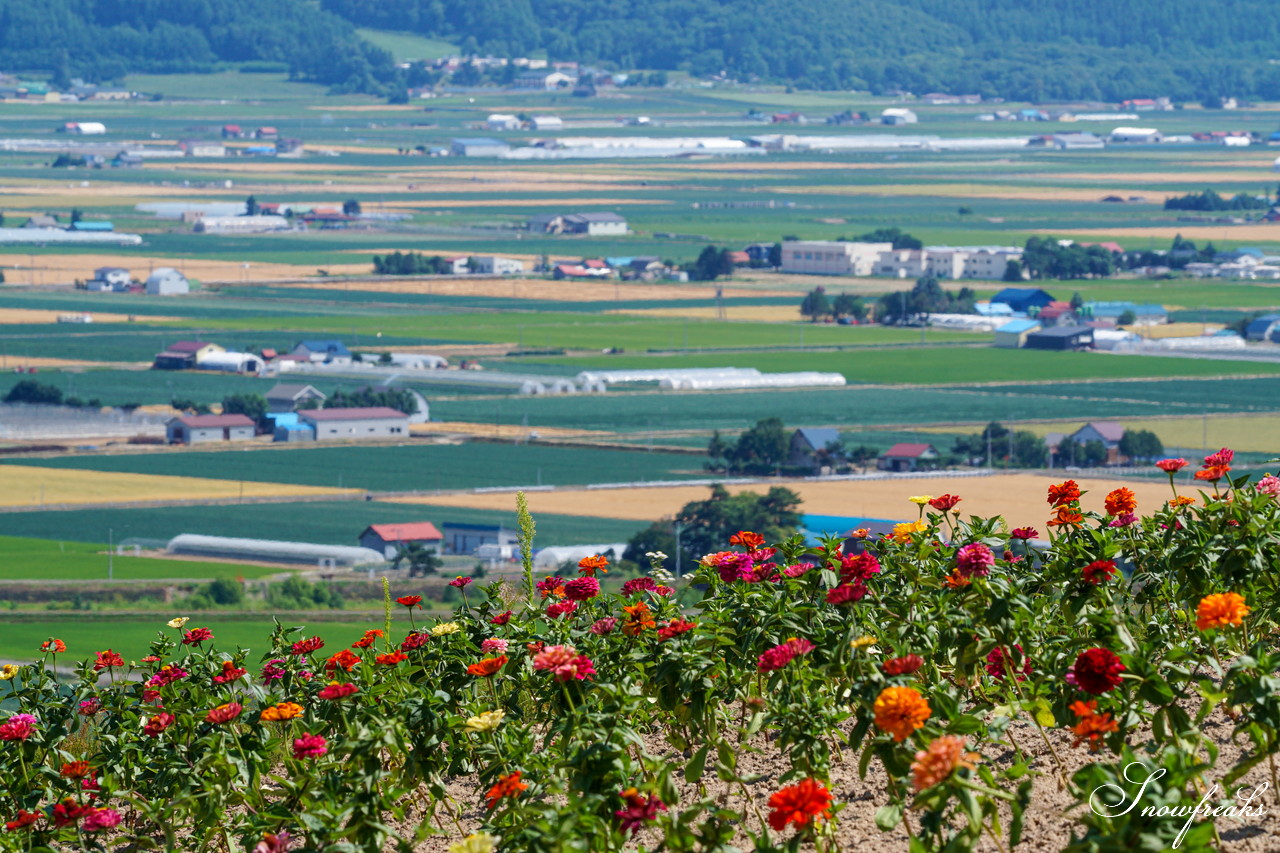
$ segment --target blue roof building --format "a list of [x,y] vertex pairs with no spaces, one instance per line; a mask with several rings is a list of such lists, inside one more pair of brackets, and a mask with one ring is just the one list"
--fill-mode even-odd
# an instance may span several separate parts
[[995,294],[991,299],[991,303],[1005,303],[1015,312],[1025,314],[1033,309],[1042,308],[1054,301],[1053,296],[1041,289],[1035,288],[1006,288]]

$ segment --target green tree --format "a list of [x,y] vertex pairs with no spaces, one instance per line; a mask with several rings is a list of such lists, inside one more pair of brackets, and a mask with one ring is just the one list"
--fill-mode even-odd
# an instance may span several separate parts
[[1165,452],[1162,442],[1154,432],[1146,430],[1126,430],[1122,436],[1118,446],[1120,454],[1131,462],[1149,462],[1163,457]]
[[[642,566],[647,566],[649,562],[648,553],[659,552],[667,555],[662,565],[669,571],[674,572],[676,567],[676,542],[674,522],[670,519],[657,521],[641,530],[631,537],[621,559]],[[682,569],[686,566],[692,568],[692,560],[683,562]],[[703,555],[698,554],[694,559]]]
[[225,397],[222,401],[222,409],[224,414],[241,414],[251,418],[261,424],[265,419],[268,405],[266,399],[260,394],[245,393]]
[[1006,265],[1001,281],[1013,283],[1024,281],[1023,265],[1017,260],[1009,260]]
[[3,399],[5,403],[22,403],[44,405],[60,405],[63,401],[63,392],[55,386],[43,384],[32,380],[21,380],[12,387]]
[[438,557],[434,549],[430,549],[419,542],[407,542],[400,545],[391,564],[392,570],[399,570],[402,566],[407,567],[409,577],[435,575],[443,565],[443,561]]
[[245,215],[250,216],[256,216],[259,214],[260,208],[259,204],[254,195],[251,195],[247,197],[245,204],[246,211]]
[[[776,269],[782,266],[782,243],[775,243],[768,249],[768,265]],[[0,225],[3,222],[2,217],[0,217]]]
[[759,475],[776,474],[785,463],[789,453],[790,441],[782,421],[778,418],[767,418],[758,421],[754,426],[741,434],[736,443],[725,451],[726,471],[731,474],[750,474]]
[[847,293],[841,293],[836,296],[832,304],[832,312],[837,316],[849,317],[861,323],[866,317],[867,309],[861,298]]
[[1127,309],[1121,313],[1117,319],[1117,325],[1122,326],[1126,326],[1134,324],[1136,321],[1136,316],[1135,312],[1129,309]]
[[702,250],[694,264],[694,272],[696,280],[707,281],[715,280],[721,273],[722,252],[716,247],[709,244]]
[[[801,500],[796,493],[783,487],[773,487],[764,495],[746,492],[731,496],[722,485],[712,485],[710,499],[687,503],[676,516],[675,523],[681,528],[680,543],[683,554],[700,556],[726,547],[729,537],[741,530],[750,530],[760,533],[768,542],[777,542],[793,534],[799,525]],[[681,561],[688,566],[691,561]]]
[[359,216],[362,212],[361,203],[355,198],[344,200],[342,210],[345,215],[354,216]]
[[1073,311],[1078,312],[1084,305],[1084,299],[1078,291],[1073,293],[1069,303]]
[[811,321],[816,323],[820,318],[832,314],[831,304],[822,286],[818,286],[807,294],[800,307],[800,312],[802,316],[810,317]]

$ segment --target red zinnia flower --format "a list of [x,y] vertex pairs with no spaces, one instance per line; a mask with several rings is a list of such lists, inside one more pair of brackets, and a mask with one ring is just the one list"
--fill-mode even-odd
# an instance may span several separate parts
[[400,650],[406,652],[418,649],[426,645],[429,640],[429,634],[424,632],[410,632],[400,646]]
[[359,690],[358,686],[352,683],[343,683],[333,682],[318,692],[317,697],[324,700],[337,700],[345,698],[358,692]]
[[818,820],[831,817],[832,795],[822,784],[811,778],[804,780],[797,784],[783,788],[771,796],[768,803],[772,810],[768,818],[769,825],[776,831],[782,832],[788,824],[794,824],[798,828],[810,826]]
[[293,755],[295,759],[316,758],[325,755],[327,751],[327,741],[323,736],[312,734],[305,734],[293,741]]
[[584,601],[593,598],[600,593],[600,583],[595,577],[585,576],[571,580],[564,584],[564,592],[566,597],[574,601]]
[[730,545],[737,545],[753,551],[758,549],[764,545],[765,540],[763,536],[757,533],[750,531],[740,531],[729,538]]
[[419,606],[422,600],[422,596],[418,595],[396,597],[396,603],[411,608]]
[[213,683],[218,684],[228,683],[239,679],[247,675],[247,670],[242,668],[237,668],[233,661],[227,660],[222,662],[222,673],[212,678]]
[[64,827],[76,823],[84,816],[94,810],[93,806],[80,804],[68,798],[54,806],[52,813],[52,819],[55,827]]
[[82,778],[89,774],[91,768],[89,762],[85,761],[74,761],[70,762],[64,762],[60,770],[60,775],[66,778]]
[[319,650],[325,646],[324,642],[319,636],[314,636],[310,638],[293,643],[290,653],[300,656],[306,655]]
[[512,611],[508,610],[494,617],[490,620],[490,624],[501,626],[507,624],[510,620],[512,615]]
[[564,615],[570,615],[578,609],[579,605],[577,601],[566,601],[554,603],[548,606],[546,613],[548,617],[554,619]]
[[1234,451],[1223,447],[1220,451],[1209,455],[1204,458],[1204,467],[1229,466],[1234,457]]
[[326,671],[333,671],[339,667],[349,672],[360,662],[360,658],[345,648],[326,660],[325,667]]
[[51,651],[55,653],[62,653],[66,651],[66,645],[61,639],[51,638],[41,644],[40,649],[43,651]]
[[182,642],[185,645],[195,644],[213,639],[213,634],[209,628],[205,627],[191,630],[184,634]]
[[[1024,656],[1024,663],[1022,669],[1018,670],[1014,665],[1012,655],[1006,648],[998,646],[989,652],[986,658],[987,663],[985,668],[989,675],[1002,681],[1006,678],[1008,669],[1013,671],[1016,681],[1023,682],[1032,671],[1032,665],[1030,660]],[[1024,651],[1020,644],[1014,644],[1014,648],[1021,657]]]
[[1091,694],[1098,695],[1114,690],[1121,682],[1120,674],[1126,669],[1116,654],[1105,648],[1093,648],[1081,653],[1077,658],[1073,666],[1066,675],[1067,682]]
[[505,654],[495,658],[488,658],[472,664],[467,667],[467,672],[473,676],[484,677],[490,677],[499,671],[509,658]]
[[19,809],[16,819],[5,823],[5,827],[6,831],[13,831],[31,826],[37,822],[43,815],[39,812],[30,812]]
[[394,665],[407,659],[407,655],[400,651],[395,651],[389,653],[379,654],[375,656],[375,663],[379,665]]
[[650,577],[645,576],[631,579],[625,582],[621,589],[621,594],[628,595],[642,591],[651,591],[656,590],[656,582]]
[[167,711],[162,711],[153,716],[148,717],[146,726],[142,726],[142,734],[148,735],[148,738],[159,738],[161,732],[174,724],[179,719]]
[[829,604],[840,606],[854,603],[866,596],[868,592],[866,585],[860,582],[844,583],[829,590],[826,595],[826,600]]
[[919,670],[924,664],[923,658],[915,654],[909,654],[905,656],[886,660],[882,665],[882,670],[887,676],[906,675],[911,674]]
[[619,818],[621,825],[621,830],[626,834],[634,835],[641,829],[646,822],[656,819],[658,812],[667,810],[666,806],[654,795],[643,796],[634,788],[627,788],[620,793],[627,806],[623,809],[615,811],[615,816]]
[[368,629],[362,638],[353,643],[352,648],[369,648],[376,642],[377,638],[383,637],[386,633],[381,629]]
[[243,709],[242,704],[235,702],[226,703],[208,711],[205,717],[205,721],[215,724],[221,724],[229,722],[239,716]]
[[785,666],[797,656],[807,654],[816,648],[814,644],[804,638],[792,638],[783,643],[768,650],[758,657],[758,671],[764,673],[778,670]]
[[881,571],[881,567],[876,556],[868,552],[857,554],[850,554],[842,556],[840,572],[840,583],[844,584],[870,580],[872,576]]
[[1021,527],[1013,530],[1010,534],[1012,538],[1027,540],[1035,539],[1039,536],[1038,532],[1035,528],[1027,527]]
[[125,663],[122,657],[110,649],[96,653],[97,660],[94,665],[95,671],[117,667],[123,667]]
[[1048,503],[1054,507],[1061,507],[1080,499],[1081,493],[1077,483],[1073,480],[1068,480],[1060,484],[1050,485],[1048,491]]
[[505,797],[514,797],[529,787],[526,783],[520,782],[522,773],[518,771],[501,778],[486,792],[487,808],[491,809],[495,808],[499,800]]
[[697,624],[680,618],[677,618],[672,620],[666,625],[658,629],[657,633],[660,640],[664,641],[678,635],[693,630]]
[[1086,582],[1096,586],[1110,580],[1118,571],[1115,562],[1108,560],[1101,560],[1091,563],[1082,569],[1082,579]]
[[1167,473],[1172,474],[1176,473],[1189,464],[1187,460],[1183,458],[1168,458],[1156,462],[1155,465],[1161,470]]
[[470,577],[460,576],[456,576],[454,580],[449,582],[448,586],[459,588],[463,588],[471,583],[473,579]]
[[931,499],[928,503],[932,507],[940,511],[945,512],[949,511],[955,507],[962,499],[960,497],[948,494]]
[[1207,466],[1201,470],[1195,473],[1194,478],[1203,481],[1216,482],[1226,476],[1231,470],[1231,465],[1216,465],[1212,466]]

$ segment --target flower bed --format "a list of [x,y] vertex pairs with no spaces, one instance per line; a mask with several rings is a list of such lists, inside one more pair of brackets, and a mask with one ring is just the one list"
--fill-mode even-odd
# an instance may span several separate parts
[[[1198,477],[1212,491],[1172,499],[1142,516],[1129,490],[1116,489],[1093,512],[1071,480],[1049,488],[1047,520],[1032,506],[1015,522],[1044,525],[1048,545],[1032,527],[964,515],[959,497],[913,496],[920,516],[879,541],[856,537],[807,550],[798,538],[770,545],[746,530],[701,561],[692,581],[706,590],[697,612],[681,612],[657,554],[651,576],[629,580],[617,596],[600,593],[604,558],[584,559],[577,578],[528,578],[525,590],[453,581],[467,599],[448,621],[418,625],[404,637],[390,635],[390,607],[419,614],[420,597],[387,598],[388,619],[338,650],[296,628],[278,627],[261,655],[219,648],[210,631],[175,618],[147,649],[97,650],[68,686],[51,675],[59,655],[83,653],[51,637],[38,664],[0,670],[10,685],[0,726],[0,849],[313,850],[592,851],[845,850],[874,830],[884,848],[917,851],[1008,850],[1024,843],[1039,801],[1075,807],[1057,835],[1038,833],[1033,846],[1075,851],[1214,850],[1221,841],[1215,820],[1187,821],[1178,811],[1232,805],[1274,850],[1276,762],[1280,744],[1280,560],[1280,480],[1230,481],[1230,451],[1208,456]],[[1171,480],[1184,461],[1164,460]]]

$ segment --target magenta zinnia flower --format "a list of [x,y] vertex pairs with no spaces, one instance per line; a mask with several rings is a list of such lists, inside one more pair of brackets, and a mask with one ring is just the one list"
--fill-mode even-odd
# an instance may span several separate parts
[[534,669],[552,673],[556,680],[563,682],[573,679],[580,680],[586,679],[595,674],[591,659],[579,654],[573,646],[556,645],[548,647],[534,656],[533,661]]
[[30,714],[20,713],[10,716],[0,727],[0,741],[24,741],[34,734],[37,718]]
[[989,547],[981,543],[971,543],[960,548],[957,553],[957,566],[960,574],[966,577],[984,577],[988,575],[995,562],[994,554]]
[[574,601],[584,601],[596,597],[600,591],[599,581],[595,577],[583,576],[566,582],[564,586],[564,593],[567,598]]
[[656,583],[651,577],[639,577],[628,580],[624,583],[621,589],[622,595],[630,595],[637,592],[644,591],[652,591],[656,589]]
[[293,741],[293,755],[295,759],[316,758],[325,755],[327,751],[327,741],[324,737],[314,734],[305,734]]
[[605,617],[596,621],[589,629],[591,633],[598,635],[606,635],[612,632],[617,625],[618,621],[616,617]]
[[758,657],[758,670],[763,673],[781,669],[797,656],[809,653],[815,648],[814,644],[803,638],[793,638],[768,650]]
[[82,832],[89,833],[115,827],[121,822],[122,816],[114,810],[109,808],[96,808],[81,821]]
[[646,796],[640,795],[636,789],[630,788],[622,791],[622,797],[627,804],[626,808],[615,811],[615,816],[619,818],[622,831],[626,834],[634,835],[643,827],[645,823],[656,819],[658,812],[667,810],[666,806],[657,797],[652,795]]

